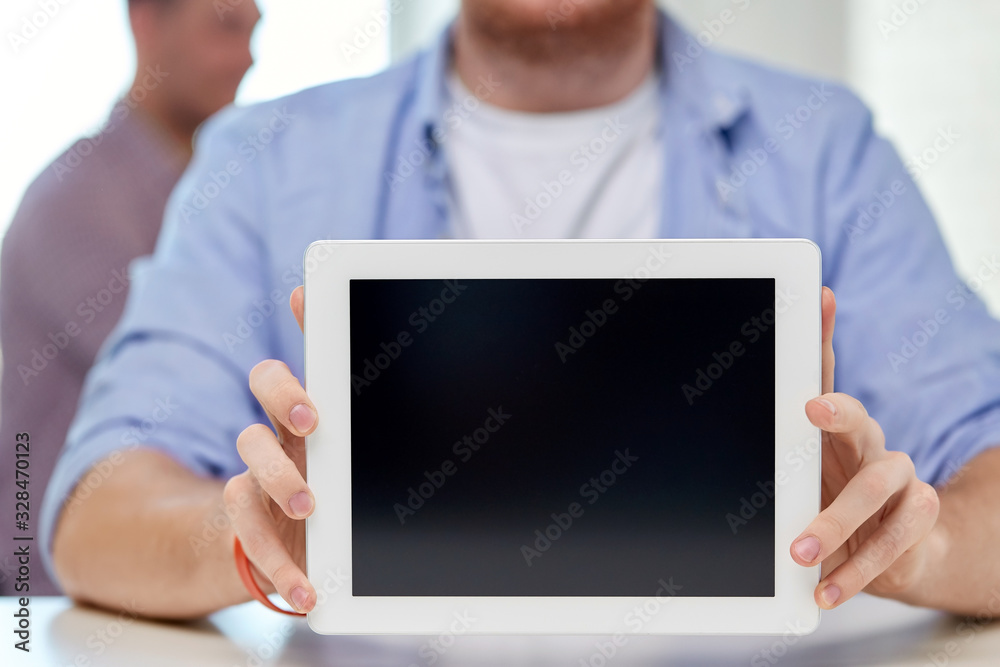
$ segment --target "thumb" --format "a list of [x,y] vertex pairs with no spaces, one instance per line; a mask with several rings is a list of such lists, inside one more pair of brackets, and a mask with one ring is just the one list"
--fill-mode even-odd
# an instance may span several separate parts
[[828,287],[823,286],[822,291],[822,394],[834,392],[834,379],[835,357],[833,347],[833,341],[836,311],[836,301],[833,291]]
[[300,285],[294,289],[290,296],[289,304],[301,331],[304,327],[304,287]]

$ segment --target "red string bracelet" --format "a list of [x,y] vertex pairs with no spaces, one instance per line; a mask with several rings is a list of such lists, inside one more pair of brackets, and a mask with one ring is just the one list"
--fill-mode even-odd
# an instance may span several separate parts
[[245,553],[239,538],[234,536],[234,554],[237,570],[242,581],[246,588],[255,599],[273,611],[292,616],[306,616],[306,614],[284,609],[276,606],[260,588],[252,575],[250,562]]

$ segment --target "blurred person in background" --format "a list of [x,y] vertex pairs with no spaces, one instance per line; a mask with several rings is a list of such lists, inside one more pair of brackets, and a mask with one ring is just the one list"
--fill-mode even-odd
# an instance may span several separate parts
[[[4,358],[0,392],[0,457],[11,462],[19,432],[30,436],[29,494],[38,508],[77,405],[84,379],[101,345],[122,313],[130,283],[129,264],[133,258],[153,252],[168,196],[191,158],[193,136],[202,121],[233,101],[243,77],[253,62],[249,43],[260,14],[253,0],[229,3],[221,7],[212,0],[128,0],[128,12],[136,50],[136,73],[127,94],[114,105],[108,119],[97,135],[81,139],[46,168],[27,190],[4,239],[0,264],[0,341]],[[41,566],[31,568],[30,590],[18,585],[12,554],[0,558],[0,595],[55,594],[59,592]],[[0,482],[3,527],[15,527],[15,477],[4,474]],[[29,531],[37,529],[37,511],[30,513]]]

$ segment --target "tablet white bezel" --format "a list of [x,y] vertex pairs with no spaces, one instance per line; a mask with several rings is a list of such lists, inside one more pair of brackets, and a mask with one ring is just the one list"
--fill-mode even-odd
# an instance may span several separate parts
[[[804,403],[821,392],[821,261],[819,248],[807,239],[657,239],[653,240],[433,241],[317,241],[305,251],[305,386],[321,417],[316,431],[306,439],[308,478],[323,480],[311,483],[317,507],[306,523],[307,572],[319,595],[319,603],[307,617],[311,628],[323,634],[440,634],[459,624],[463,633],[558,634],[806,634],[817,626],[820,612],[813,599],[820,568],[803,568],[790,559],[789,544],[820,510],[820,432],[805,418]],[[778,306],[776,316],[776,390],[775,596],[771,598],[663,597],[353,597],[351,589],[352,554],[351,531],[349,279],[622,278],[644,279],[681,278],[774,278]],[[468,628],[454,619],[463,614],[476,619]]]

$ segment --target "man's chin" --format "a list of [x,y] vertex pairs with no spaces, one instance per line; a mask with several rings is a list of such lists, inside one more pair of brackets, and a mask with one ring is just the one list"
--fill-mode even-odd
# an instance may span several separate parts
[[511,37],[522,37],[539,33],[561,31],[585,31],[600,30],[602,25],[606,28],[608,23],[631,21],[652,4],[652,0],[463,0],[462,11],[481,29],[485,28],[496,34],[506,34]]

